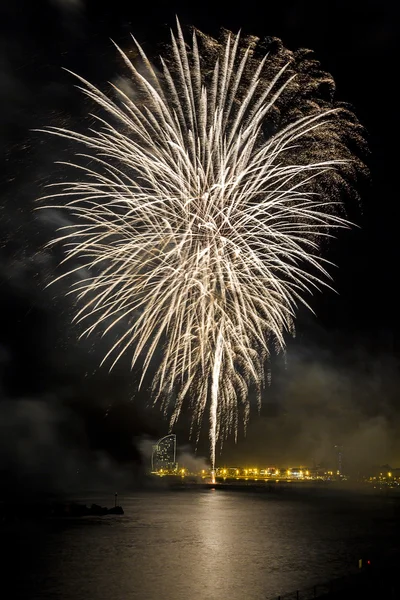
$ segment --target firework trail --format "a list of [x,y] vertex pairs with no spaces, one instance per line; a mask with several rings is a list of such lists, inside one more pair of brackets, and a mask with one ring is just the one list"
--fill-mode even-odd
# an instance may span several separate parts
[[140,362],[143,377],[158,362],[153,382],[154,401],[160,401],[166,412],[172,403],[171,428],[176,421],[186,398],[192,408],[192,430],[199,431],[204,412],[209,409],[212,470],[215,466],[216,441],[237,430],[239,415],[246,424],[249,413],[248,387],[254,386],[260,396],[264,380],[264,365],[272,346],[278,350],[285,348],[284,332],[292,332],[295,310],[305,297],[327,279],[326,264],[319,254],[320,240],[334,228],[346,225],[336,199],[357,167],[346,142],[357,139],[359,126],[349,110],[332,104],[334,85],[330,76],[322,72],[308,51],[289,52],[276,40],[270,40],[267,55],[255,38],[242,39],[227,32],[221,42],[194,31],[191,46],[187,46],[178,23],[170,48],[157,71],[136,41],[134,61],[118,48],[130,76],[133,94],[124,85],[114,86],[110,98],[79,76],[82,91],[99,106],[95,127],[85,134],[59,128],[48,128],[51,133],[80,143],[89,150],[76,161],[79,177],[45,197],[68,211],[75,224],[61,229],[56,241],[65,245],[66,261],[75,261],[67,275],[86,267],[89,276],[72,284],[80,305],[75,319],[86,323],[84,335],[100,328],[104,334],[122,324],[125,328],[105,357],[113,365],[131,348],[131,367]]

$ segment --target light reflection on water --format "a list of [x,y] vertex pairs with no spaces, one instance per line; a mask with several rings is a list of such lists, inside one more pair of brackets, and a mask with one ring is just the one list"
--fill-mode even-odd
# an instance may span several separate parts
[[[376,548],[396,545],[397,502],[387,499],[350,497],[334,498],[278,497],[273,495],[211,491],[166,492],[138,493],[118,498],[126,513],[123,517],[90,518],[7,530],[1,537],[1,545],[5,544],[9,559],[9,576],[13,578],[17,596],[28,599],[91,600],[209,600],[213,599],[246,600],[266,598],[347,573],[372,545]],[[87,503],[95,502],[110,506],[113,500],[112,496],[106,498],[82,498]],[[23,576],[16,576],[13,554],[18,557]]]

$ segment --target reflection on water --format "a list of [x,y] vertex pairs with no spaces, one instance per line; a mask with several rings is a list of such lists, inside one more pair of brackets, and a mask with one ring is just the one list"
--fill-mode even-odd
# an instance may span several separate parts
[[[12,584],[16,597],[29,599],[92,600],[188,600],[204,600],[226,598],[230,600],[259,599],[276,595],[346,573],[373,546],[377,551],[397,543],[397,501],[385,498],[355,497],[330,498],[282,497],[265,494],[206,491],[181,491],[177,492],[138,493],[118,498],[126,511],[123,517],[90,518],[18,527],[10,525],[0,527],[2,552],[6,554],[6,585]],[[111,498],[87,498],[83,501],[110,505]]]

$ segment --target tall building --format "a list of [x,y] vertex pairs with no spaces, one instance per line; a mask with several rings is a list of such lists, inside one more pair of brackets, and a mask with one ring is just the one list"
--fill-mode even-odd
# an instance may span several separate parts
[[336,454],[336,465],[337,475],[342,476],[343,474],[343,446],[341,445],[335,445],[334,447]]
[[174,471],[177,469],[176,456],[176,434],[170,434],[160,439],[153,447],[151,467],[153,472],[160,471],[160,469],[168,471]]

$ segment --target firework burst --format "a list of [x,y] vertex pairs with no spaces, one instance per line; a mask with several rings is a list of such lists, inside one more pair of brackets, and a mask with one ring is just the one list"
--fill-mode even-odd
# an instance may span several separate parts
[[169,51],[156,71],[137,42],[134,61],[118,49],[129,72],[133,93],[117,85],[109,97],[80,77],[81,89],[100,109],[95,117],[97,125],[85,134],[52,127],[50,133],[79,142],[89,150],[77,162],[80,176],[45,198],[60,198],[58,206],[69,211],[74,224],[61,230],[56,240],[64,245],[71,273],[85,266],[89,275],[72,285],[80,304],[75,320],[86,322],[85,335],[99,328],[105,333],[122,324],[124,329],[105,357],[113,366],[125,352],[131,352],[131,367],[140,362],[142,377],[157,363],[153,384],[154,397],[167,411],[172,403],[171,428],[177,420],[186,397],[192,406],[192,427],[198,432],[206,407],[210,417],[211,460],[214,468],[216,441],[237,430],[239,414],[247,421],[249,412],[248,389],[254,385],[259,397],[264,380],[264,366],[272,345],[279,350],[285,347],[285,332],[292,332],[296,307],[329,276],[319,252],[320,238],[346,222],[337,210],[337,195],[354,166],[345,138],[356,134],[357,124],[347,109],[332,107],[333,82],[304,51],[293,55],[272,39],[269,54],[260,55],[259,42],[226,33],[221,43],[194,31],[191,46],[187,46],[178,23]]

